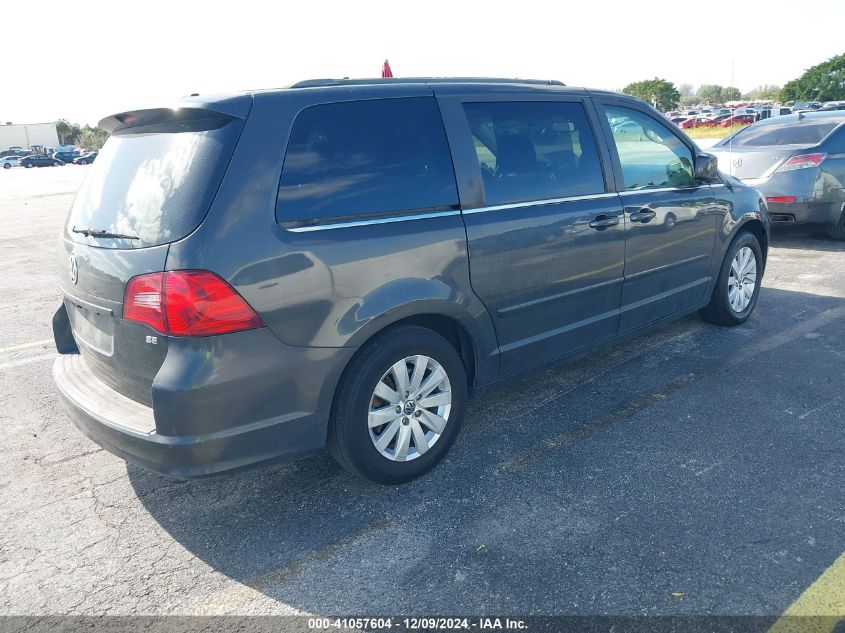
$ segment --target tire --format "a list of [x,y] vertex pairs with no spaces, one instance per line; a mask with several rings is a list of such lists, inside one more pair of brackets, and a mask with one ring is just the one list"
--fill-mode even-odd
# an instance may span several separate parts
[[11,164],[9,163],[4,163],[3,166],[4,169],[9,169],[11,168]]
[[[398,326],[378,335],[364,346],[346,370],[338,388],[329,425],[327,443],[328,450],[339,464],[349,471],[373,482],[390,485],[403,483],[419,477],[433,468],[442,460],[457,436],[463,419],[467,398],[467,379],[463,362],[453,346],[444,338],[431,330],[416,326]],[[411,398],[399,393],[396,402],[381,398],[375,391],[388,395],[399,386],[393,367],[405,359],[405,367]],[[413,400],[416,367],[424,367],[417,384],[425,390],[435,383],[441,369],[447,377],[430,394],[420,399],[418,404]],[[447,400],[449,404],[427,407],[421,406],[424,402],[439,403]],[[370,428],[370,418],[376,421],[384,419],[384,424]],[[382,448],[377,448],[376,442],[385,442]],[[404,439],[404,455],[399,443]],[[435,423],[440,429],[439,434],[431,424]]]
[[664,221],[663,228],[666,232],[670,230],[676,225],[677,219],[674,213],[670,212],[666,214]]
[[34,166],[30,163],[27,163],[25,166],[25,168],[31,168]]
[[837,223],[833,224],[828,230],[828,234],[832,239],[838,240],[845,241],[845,206],[843,206],[843,210]]
[[[763,261],[762,253],[757,237],[747,231],[742,231],[734,239],[722,264],[709,304],[699,311],[704,321],[723,326],[735,326],[744,323],[750,316],[756,306],[762,281]],[[754,258],[753,287],[751,296],[746,305],[748,282],[737,285],[735,273],[732,276],[732,268],[737,255],[746,254],[745,249],[749,249]],[[740,293],[741,304],[734,304],[731,299]],[[733,294],[729,292],[731,285],[736,289]],[[744,272],[743,277],[748,280],[748,273]]]

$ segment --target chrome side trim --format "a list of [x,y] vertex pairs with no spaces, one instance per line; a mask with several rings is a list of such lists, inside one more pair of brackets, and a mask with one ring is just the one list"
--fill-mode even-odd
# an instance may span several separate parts
[[625,276],[625,281],[629,281],[660,272],[664,272],[670,269],[704,259],[711,259],[711,253],[707,253],[674,262],[661,266]]
[[594,199],[612,198],[618,195],[615,191],[611,193],[606,193],[548,199],[536,200],[522,202],[488,206],[469,209],[464,209],[463,214],[465,215],[518,208],[530,207]]
[[689,290],[697,286],[708,283],[711,279],[710,275],[661,293],[630,304],[622,305],[621,312],[623,315],[627,312],[669,297],[675,294]]
[[460,215],[460,210],[452,210],[448,211],[436,212],[402,216],[395,216],[354,221],[289,228],[285,229],[290,232],[301,233],[364,226],[392,223],[434,218]]
[[[591,324],[617,316],[621,313],[619,309],[614,309],[577,322],[568,324],[564,326],[509,343],[500,347],[502,353],[509,352],[521,347],[531,344],[538,343],[543,341]],[[582,349],[583,346],[573,350]]]
[[667,192],[676,192],[680,193],[697,191],[708,185],[700,185],[692,187],[674,187],[654,188],[620,191],[617,195],[624,196],[628,196],[640,194],[645,194]]
[[497,310],[497,315],[502,318],[514,316],[515,314],[534,307],[574,296],[581,293],[596,290],[601,288],[623,284],[624,278],[619,278],[597,283],[592,285],[563,292],[503,308]]

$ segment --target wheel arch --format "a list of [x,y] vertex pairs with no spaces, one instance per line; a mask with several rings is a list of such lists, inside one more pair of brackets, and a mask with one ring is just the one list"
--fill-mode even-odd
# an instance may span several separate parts
[[498,361],[495,352],[495,335],[491,332],[485,333],[474,315],[464,313],[453,304],[447,303],[420,301],[410,305],[401,307],[373,319],[358,331],[350,340],[350,345],[358,349],[348,364],[352,364],[361,349],[377,337],[394,328],[406,325],[415,325],[437,332],[450,343],[462,360],[467,373],[468,386],[490,382],[498,376]]
[[[358,333],[353,338],[357,348],[354,354],[348,358],[331,391],[331,400],[329,404],[329,417],[334,416],[339,393],[349,371],[367,344],[391,330],[407,325],[414,325],[428,329],[441,335],[456,350],[464,365],[466,372],[468,390],[479,382],[479,368],[483,377],[486,370],[484,358],[480,358],[479,342],[477,337],[473,337],[472,328],[454,314],[448,314],[441,311],[424,310],[408,314],[386,315]],[[495,371],[498,372],[498,356],[495,355]]]
[[763,272],[765,272],[765,268],[769,243],[769,237],[765,226],[761,220],[754,218],[745,221],[738,225],[730,242],[731,244],[741,232],[749,232],[753,234],[759,242],[761,250],[763,254]]

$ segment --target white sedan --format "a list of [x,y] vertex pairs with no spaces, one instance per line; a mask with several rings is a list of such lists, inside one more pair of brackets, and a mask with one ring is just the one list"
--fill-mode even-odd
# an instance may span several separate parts
[[0,165],[4,169],[9,169],[13,167],[19,166],[20,156],[5,156],[0,159]]

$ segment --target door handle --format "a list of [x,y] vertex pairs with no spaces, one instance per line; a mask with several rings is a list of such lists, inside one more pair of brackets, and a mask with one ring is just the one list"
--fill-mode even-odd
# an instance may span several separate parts
[[647,208],[643,208],[638,211],[630,213],[629,220],[632,222],[648,223],[651,220],[656,216],[656,212]]
[[589,222],[589,226],[597,230],[603,230],[610,226],[619,225],[619,216],[608,216],[603,214],[596,217],[596,218]]

